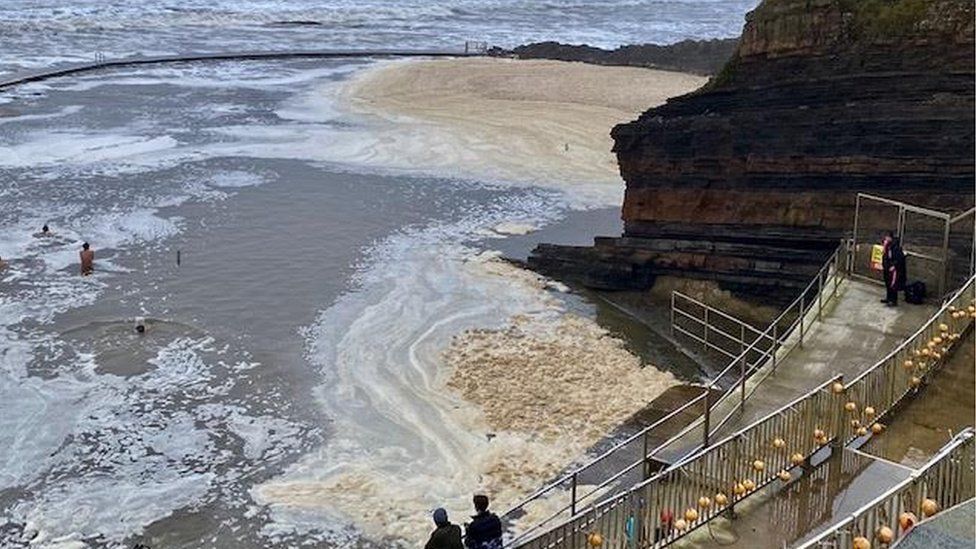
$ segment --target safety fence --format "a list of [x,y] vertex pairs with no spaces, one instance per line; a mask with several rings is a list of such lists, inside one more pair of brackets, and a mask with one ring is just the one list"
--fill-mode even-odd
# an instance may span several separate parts
[[[707,446],[711,437],[731,419],[736,410],[744,406],[746,400],[762,380],[774,373],[778,365],[796,349],[801,348],[812,323],[823,318],[824,309],[838,296],[838,290],[847,273],[849,265],[847,242],[841,242],[806,287],[753,341],[734,357],[709,387],[713,388],[720,387],[731,377],[731,390],[726,391],[714,403],[706,403],[700,420],[689,425],[665,444],[662,448],[685,436],[689,432],[700,427],[702,432],[702,442],[686,450],[690,452]],[[713,307],[713,314],[701,320],[706,327],[711,318],[722,318]],[[674,320],[680,317],[688,318],[687,314],[672,312],[672,326],[677,328]],[[755,375],[759,376],[753,380],[751,391],[747,386],[747,381]],[[738,400],[737,404],[732,405],[732,399]],[[677,302],[673,300],[672,311]]]
[[871,547],[874,542],[886,547],[906,535],[920,519],[929,517],[944,509],[957,505],[974,497],[974,431],[970,428],[956,436],[920,469],[904,480],[812,540],[800,546],[800,549],[851,549],[861,547]]
[[879,243],[882,233],[890,231],[899,237],[906,257],[908,279],[925,282],[928,290],[941,299],[949,289],[957,287],[971,275],[976,267],[976,233],[973,222],[976,208],[971,208],[954,216],[947,212],[939,211],[900,201],[864,193],[858,193],[856,199],[853,239],[853,276],[874,282],[880,282],[881,278],[878,272],[873,270],[871,258],[873,247]]
[[[788,352],[780,349],[801,343],[813,315],[820,316],[827,305],[837,294],[838,288],[847,270],[847,245],[841,242],[804,290],[771,324],[730,360],[727,366],[702,389],[702,393],[664,416],[602,452],[594,458],[526,497],[504,513],[501,518],[507,524],[515,523],[534,505],[551,509],[543,518],[530,525],[522,525],[518,534],[510,540],[507,546],[514,546],[559,520],[574,516],[580,508],[610,493],[618,492],[650,477],[652,460],[660,451],[688,433],[692,429],[705,423],[705,433],[702,444],[707,445],[709,436],[732,415],[725,415],[715,428],[708,428],[712,410],[722,399],[712,399],[711,392],[725,389],[724,398],[732,394],[732,388],[739,387],[744,400],[746,378],[767,362],[776,365]],[[661,433],[676,433],[662,441]],[[689,413],[698,418],[689,422]]]
[[[883,432],[885,426],[879,421],[891,414],[898,404],[922,385],[926,378],[937,372],[965,331],[970,329],[976,314],[973,277],[944,304],[921,328],[894,351],[846,385],[838,376],[732,435],[689,456],[623,493],[593,504],[571,518],[524,543],[517,540],[513,545],[530,549],[583,548],[597,540],[605,548],[663,547],[688,534],[763,487],[775,482],[789,482],[796,468],[811,466],[811,457],[825,446],[858,443]],[[895,362],[907,353],[914,357],[909,364]],[[912,374],[906,378],[892,374],[897,370]],[[902,388],[892,386],[900,379],[906,383]]]

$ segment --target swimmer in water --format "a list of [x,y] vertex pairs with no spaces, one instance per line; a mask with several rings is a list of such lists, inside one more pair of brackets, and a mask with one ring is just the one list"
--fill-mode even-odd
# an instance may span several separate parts
[[135,330],[139,335],[145,334],[146,330],[146,325],[144,317],[137,317],[135,321]]
[[94,251],[90,249],[90,245],[86,242],[82,244],[82,249],[80,253],[81,268],[81,276],[87,276],[93,274]]
[[52,233],[51,233],[47,224],[44,224],[42,227],[40,232],[35,234],[36,237],[48,237],[52,236]]

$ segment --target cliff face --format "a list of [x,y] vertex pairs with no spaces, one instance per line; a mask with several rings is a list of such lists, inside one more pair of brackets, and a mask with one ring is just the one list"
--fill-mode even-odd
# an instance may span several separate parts
[[[603,288],[642,288],[662,273],[717,280],[727,287],[760,292],[803,284],[817,269],[824,256],[853,225],[855,193],[866,192],[943,210],[959,211],[974,205],[974,0],[767,0],[749,15],[734,57],[703,89],[670,102],[612,130],[621,173],[627,186],[622,212],[626,232],[619,238],[598,238],[592,249],[540,245],[530,261],[541,270]],[[892,228],[892,218],[869,214],[864,221],[879,230]]]

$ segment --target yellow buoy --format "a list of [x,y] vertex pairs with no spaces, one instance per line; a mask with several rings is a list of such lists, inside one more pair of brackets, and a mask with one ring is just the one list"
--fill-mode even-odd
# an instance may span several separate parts
[[733,493],[736,495],[743,495],[746,491],[746,489],[743,483],[736,483],[733,488]]
[[690,523],[698,519],[698,511],[692,508],[688,508],[684,513],[684,519]]
[[843,393],[844,389],[844,388],[843,384],[839,382],[836,382],[832,384],[832,388],[833,392],[838,394]]
[[687,527],[687,522],[683,519],[679,519],[674,522],[674,526],[675,530],[680,531],[684,531]]
[[945,332],[949,331],[949,327],[948,325],[944,323],[940,323],[939,327],[940,331]]
[[903,364],[903,367],[907,370],[911,369],[914,365],[913,361],[909,359],[910,360],[905,360]]
[[862,536],[859,536],[854,538],[852,547],[855,549],[871,549],[871,545],[870,541],[866,538]]
[[875,410],[873,407],[869,406],[864,408],[864,412],[865,416],[870,418],[874,416],[875,414]]
[[904,512],[899,515],[898,521],[900,526],[903,531],[906,531],[915,525],[918,521],[917,517],[914,513],[908,512]]
[[755,460],[753,463],[753,467],[757,472],[761,472],[764,470],[765,466],[764,462],[761,460]]
[[871,430],[873,434],[879,434],[883,431],[885,427],[883,424],[879,423],[875,423],[871,425]]
[[595,547],[601,547],[603,544],[603,539],[602,535],[596,532],[592,532],[587,536],[587,540],[590,546]]
[[778,437],[774,439],[772,444],[775,448],[780,449],[786,446],[786,441],[781,438]]
[[877,540],[883,544],[890,544],[894,538],[894,534],[892,530],[887,526],[883,526],[877,530],[876,536]]
[[750,479],[745,479],[742,484],[746,491],[750,491],[754,490],[756,486],[754,482]]
[[703,508],[707,508],[711,506],[711,499],[706,496],[701,496],[698,501],[698,503],[699,507]]
[[787,483],[791,478],[791,473],[788,471],[784,469],[785,470],[781,470],[778,474],[778,478],[782,481]]
[[912,376],[912,377],[909,381],[909,385],[912,387],[917,387],[921,384],[921,380],[920,378],[916,376]]
[[799,453],[795,453],[791,456],[790,460],[793,465],[800,465],[804,460],[805,459],[803,455]]
[[727,504],[728,500],[727,496],[723,493],[720,492],[715,494],[714,499],[716,505],[723,506]]
[[926,517],[930,517],[936,514],[939,510],[938,504],[935,500],[926,498],[922,503],[921,506],[922,515]]
[[845,409],[850,412],[853,412],[857,410],[857,405],[855,402],[851,401],[852,402],[847,402],[845,405]]
[[859,436],[866,436],[867,432],[868,432],[867,428],[863,427],[861,427],[857,429],[856,434]]
[[850,421],[852,427],[856,429],[860,427],[861,425],[860,421],[858,419],[854,419]]
[[816,439],[822,438],[825,436],[825,432],[821,429],[818,428],[814,430],[814,438],[818,438]]

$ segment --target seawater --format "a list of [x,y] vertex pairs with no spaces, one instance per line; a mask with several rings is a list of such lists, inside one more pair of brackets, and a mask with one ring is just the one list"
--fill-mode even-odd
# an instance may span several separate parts
[[[499,222],[547,225],[580,209],[606,206],[611,200],[584,205],[554,190],[456,178],[447,174],[409,175],[357,163],[356,146],[365,126],[330,99],[338,83],[372,61],[231,62],[121,69],[26,85],[0,93],[0,255],[10,265],[0,273],[0,547],[116,547],[150,540],[153,547],[390,546],[400,532],[411,536],[417,516],[380,517],[397,523],[386,536],[362,536],[364,516],[268,505],[261,487],[367,470],[373,496],[399,490],[406,497],[457,504],[478,482],[465,476],[466,449],[482,443],[483,432],[458,436],[436,410],[461,404],[436,391],[438,353],[464,328],[499,325],[513,314],[546,309],[544,295],[473,274],[468,267]],[[543,38],[603,44],[734,35],[750,2],[489,3],[269,2],[173,2],[121,3],[14,0],[0,17],[0,70],[10,71],[86,58],[92,50],[114,55],[302,47],[439,47],[475,37],[507,45]],[[83,240],[96,248],[96,275],[77,276],[77,252]],[[134,316],[148,317],[150,332],[140,337],[130,329]],[[46,222],[55,234],[47,239],[32,235]],[[647,17],[648,25],[634,25],[635,14]],[[471,439],[454,449],[444,442]]]

